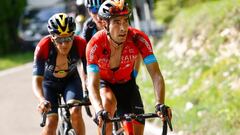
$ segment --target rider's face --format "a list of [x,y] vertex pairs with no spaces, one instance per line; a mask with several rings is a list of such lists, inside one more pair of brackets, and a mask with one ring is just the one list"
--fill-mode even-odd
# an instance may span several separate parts
[[94,19],[93,20],[96,24],[99,30],[104,28],[103,24],[101,19],[99,18],[97,13],[94,13],[89,10],[89,12],[90,16]]
[[91,15],[93,19],[93,20],[96,24],[99,30],[103,29],[104,28],[103,21],[99,18],[97,14],[92,14],[94,15]]
[[74,36],[73,38],[73,35],[65,35],[63,36],[53,36],[52,39],[55,44],[56,47],[59,53],[63,55],[67,55],[69,52],[72,46]]
[[109,31],[111,35],[111,36],[116,42],[121,43],[125,41],[127,36],[129,23],[128,20],[129,22],[129,18],[126,16],[118,16],[120,17],[115,17],[111,19],[110,18],[109,27]]

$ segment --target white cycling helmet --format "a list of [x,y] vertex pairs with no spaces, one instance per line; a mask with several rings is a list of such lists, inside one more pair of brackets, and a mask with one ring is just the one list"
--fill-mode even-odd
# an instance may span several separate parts
[[85,6],[88,8],[99,8],[101,5],[105,0],[85,0]]

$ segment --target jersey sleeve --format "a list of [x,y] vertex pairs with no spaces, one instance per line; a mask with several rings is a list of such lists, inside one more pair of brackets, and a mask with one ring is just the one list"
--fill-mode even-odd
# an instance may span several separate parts
[[102,48],[101,47],[101,43],[103,43],[101,39],[102,38],[101,35],[102,31],[98,32],[91,38],[92,39],[88,42],[86,51],[87,67],[87,72],[99,72],[99,69],[98,62]]
[[49,45],[51,41],[49,37],[44,37],[37,45],[34,52],[34,56],[33,69],[33,75],[43,76],[44,74],[45,67],[45,63],[48,57],[49,49]]
[[76,47],[78,55],[80,58],[83,64],[85,74],[86,72],[87,74],[86,67],[86,44],[87,44],[85,40],[79,36],[75,36]]
[[85,40],[79,36],[75,36],[74,39],[75,37],[74,41],[76,42],[75,45],[76,43],[77,52],[80,58],[85,58],[85,56],[86,44],[87,44]]
[[141,54],[144,62],[146,64],[150,64],[154,62],[157,62],[156,57],[154,55],[151,43],[148,37],[145,33],[138,30],[135,30],[136,35],[135,39],[134,39]]

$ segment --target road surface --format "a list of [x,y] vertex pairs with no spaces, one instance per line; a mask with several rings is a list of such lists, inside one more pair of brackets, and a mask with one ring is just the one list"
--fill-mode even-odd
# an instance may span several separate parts
[[[1,105],[0,112],[0,135],[36,135],[40,134],[41,129],[39,125],[40,123],[40,115],[37,111],[36,107],[38,103],[33,94],[31,87],[31,64],[27,64],[27,65],[1,72],[0,73],[0,107]],[[88,116],[84,112],[84,119],[86,122],[87,129],[92,129],[86,131],[88,135],[96,135],[96,126]]]

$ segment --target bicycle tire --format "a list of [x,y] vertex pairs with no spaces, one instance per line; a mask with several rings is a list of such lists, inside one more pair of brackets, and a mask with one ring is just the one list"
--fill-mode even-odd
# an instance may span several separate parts
[[57,133],[57,135],[64,135],[64,130],[65,128],[63,123],[61,123],[58,128]]

